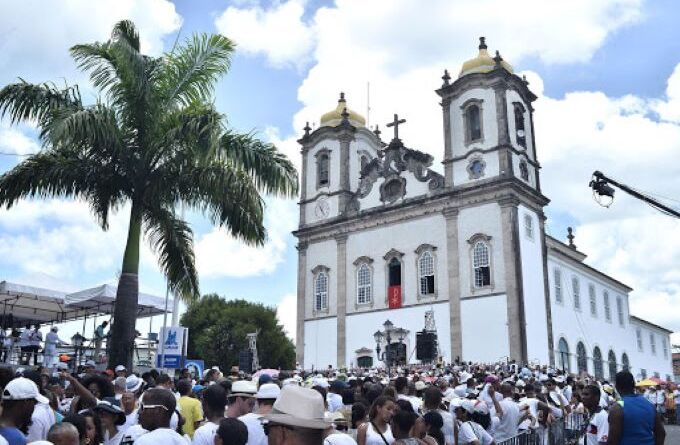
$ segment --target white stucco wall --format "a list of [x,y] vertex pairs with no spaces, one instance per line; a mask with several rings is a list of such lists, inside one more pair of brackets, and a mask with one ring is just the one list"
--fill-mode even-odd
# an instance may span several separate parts
[[[523,205],[518,205],[518,212],[519,236],[522,273],[522,281],[526,327],[527,348],[528,360],[549,363],[548,329],[546,311],[543,264],[543,255],[541,245],[541,235],[538,218],[535,212]],[[526,216],[531,219],[532,234],[528,233],[525,220]]]
[[495,362],[509,356],[509,344],[507,326],[507,303],[506,294],[464,300],[461,300],[461,326],[463,351],[461,359],[465,361]]
[[535,160],[535,152],[532,144],[531,119],[528,105],[523,101],[518,93],[514,89],[506,90],[508,123],[509,127],[510,140],[513,147],[524,152],[525,148],[517,143],[517,136],[514,115],[514,102],[519,102],[524,106],[525,110],[524,116],[525,120],[525,127],[526,150],[531,159]]
[[[481,295],[492,293],[505,292],[506,287],[505,280],[505,267],[502,253],[503,235],[502,231],[500,206],[496,203],[490,203],[461,209],[458,216],[458,243],[460,263],[460,279],[459,284],[461,299],[473,295]],[[473,289],[473,283],[472,254],[471,250],[473,246],[467,241],[474,235],[480,233],[491,237],[490,243],[492,286],[484,289]]]
[[[318,316],[322,317],[336,314],[337,302],[337,247],[335,239],[316,243],[310,243],[307,249],[307,262],[305,291],[306,295],[305,308],[305,317],[306,319]],[[329,273],[328,312],[314,313],[314,307],[315,298],[314,291],[314,279],[312,271],[319,265],[325,266],[329,268]]]
[[334,317],[317,320],[311,320],[305,321],[304,332],[305,332],[304,351],[304,369],[326,369],[328,365],[337,366],[337,319]]
[[[617,370],[622,370],[622,356],[624,352],[628,355],[632,372],[637,378],[642,368],[646,369],[647,375],[651,377],[657,371],[663,379],[668,374],[672,375],[672,370],[669,345],[668,356],[664,358],[662,344],[662,336],[670,344],[668,333],[630,319],[627,294],[625,289],[616,286],[600,278],[595,273],[589,273],[571,265],[561,257],[550,255],[548,261],[550,290],[555,348],[558,348],[560,337],[565,337],[569,346],[571,371],[577,371],[576,350],[578,341],[583,341],[586,348],[588,359],[588,372],[594,374],[594,367],[592,359],[594,347],[599,345],[604,361],[604,375],[608,376],[607,358],[609,350],[613,350],[617,359]],[[562,285],[563,303],[557,303],[555,297],[555,283],[554,270],[556,266],[562,271]],[[577,276],[580,284],[581,310],[575,309],[572,276]],[[592,283],[595,287],[597,310],[596,317],[591,314],[588,286]],[[605,289],[609,294],[611,313],[611,321],[606,320],[604,306],[604,295]],[[619,323],[616,299],[620,296],[623,302],[624,318],[623,326]],[[643,345],[642,352],[637,349],[636,326],[641,326]],[[649,333],[656,332],[656,355],[651,352]]]
[[[347,240],[347,312],[366,311],[387,308],[387,265],[383,257],[391,248],[403,253],[402,262],[402,300],[404,306],[425,302],[436,302],[448,299],[446,236],[445,220],[442,214],[430,216],[387,226],[382,226],[361,232],[350,234]],[[429,244],[435,247],[435,287],[437,298],[430,297],[418,299],[418,277],[416,265],[417,257],[415,251],[421,244]],[[373,305],[356,305],[356,267],[353,263],[361,256],[373,258]]]
[[[494,147],[498,144],[498,132],[497,117],[495,101],[495,93],[493,89],[474,88],[467,91],[450,103],[450,111],[452,143],[452,152],[454,157],[462,156],[469,151],[475,148],[480,148],[482,149]],[[481,141],[465,146],[465,130],[463,112],[460,107],[470,99],[478,99],[482,100],[482,126],[483,136]]]
[[[635,342],[631,348],[631,362],[636,378],[640,377],[641,369],[645,369],[648,377],[653,377],[657,372],[662,379],[673,376],[672,369],[670,339],[670,335],[665,331],[654,327],[646,323],[631,319],[629,329],[632,333]],[[638,349],[636,330],[638,327],[641,331],[642,339],[642,350]],[[650,334],[653,334],[655,338],[656,352],[652,352]],[[664,355],[663,340],[666,342],[666,352]]]
[[410,359],[410,363],[418,363],[415,352],[416,342],[416,332],[424,329],[425,312],[429,310],[434,311],[438,337],[439,350],[446,361],[450,362],[450,352],[449,307],[448,301],[434,304],[429,304],[397,309],[352,314],[346,317],[346,328],[347,350],[346,363],[356,365],[356,355],[355,351],[363,347],[369,348],[373,351],[372,355],[375,365],[377,361],[375,350],[375,341],[373,337],[374,332],[383,329],[382,325],[388,318],[396,327],[400,327],[410,331],[408,337],[405,341],[407,345],[407,353]]

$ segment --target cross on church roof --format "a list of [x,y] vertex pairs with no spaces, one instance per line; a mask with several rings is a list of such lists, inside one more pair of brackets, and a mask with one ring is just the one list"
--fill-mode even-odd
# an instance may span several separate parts
[[399,138],[398,133],[398,129],[399,125],[405,123],[406,121],[405,119],[401,119],[401,121],[398,117],[398,114],[394,114],[394,120],[391,122],[386,124],[387,127],[394,127],[394,140],[398,140]]

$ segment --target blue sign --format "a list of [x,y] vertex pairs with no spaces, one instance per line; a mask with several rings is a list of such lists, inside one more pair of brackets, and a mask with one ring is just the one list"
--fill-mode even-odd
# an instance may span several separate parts
[[[157,368],[163,368],[178,369],[182,368],[182,355],[174,355],[169,354],[165,355],[157,355]],[[161,360],[163,361],[161,364]]]
[[188,369],[190,374],[192,378],[198,381],[202,378],[205,367],[204,360],[186,359],[183,367]]

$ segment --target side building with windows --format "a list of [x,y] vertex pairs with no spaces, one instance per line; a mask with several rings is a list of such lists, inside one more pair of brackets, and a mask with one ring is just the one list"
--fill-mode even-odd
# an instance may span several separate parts
[[[482,37],[477,57],[465,62],[455,81],[446,71],[439,89],[443,122],[443,175],[433,169],[434,157],[411,147],[399,138],[398,128],[406,122],[397,116],[387,125],[394,134],[384,141],[378,128],[368,129],[364,118],[350,109],[342,92],[335,109],[323,115],[315,131],[307,125],[300,140],[302,160],[299,228],[293,233],[298,239],[297,360],[304,369],[334,367],[375,366],[387,356],[398,362],[416,362],[416,332],[436,328],[438,355],[447,363],[458,359],[488,362],[511,358],[522,362],[560,363],[566,368],[609,373],[607,362],[639,368],[642,358],[637,352],[628,305],[628,287],[583,263],[585,255],[545,234],[545,207],[550,201],[542,194],[535,142],[532,102],[536,99],[528,85],[498,53],[492,58]],[[387,320],[392,324],[389,341],[381,330]],[[660,336],[655,347],[661,351]]]

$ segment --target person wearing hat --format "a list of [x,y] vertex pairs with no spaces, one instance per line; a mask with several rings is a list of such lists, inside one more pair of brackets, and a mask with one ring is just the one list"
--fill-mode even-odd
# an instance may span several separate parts
[[270,413],[266,415],[265,433],[268,435],[268,445],[317,445],[322,444],[324,431],[331,426],[330,422],[326,421],[324,417],[325,410],[324,401],[320,393],[312,389],[291,385],[287,385],[281,390],[280,395],[274,404]]
[[134,445],[187,445],[186,439],[170,427],[171,419],[176,409],[176,400],[172,392],[165,389],[157,388],[153,388],[146,391],[138,411],[138,415],[139,425],[147,432],[135,439]]
[[349,385],[343,381],[335,379],[331,382],[329,388],[326,398],[329,412],[336,412],[342,410],[344,406],[342,394],[345,390],[349,388]]
[[89,359],[91,360],[87,360],[83,366],[83,373],[86,374],[96,374],[96,364],[93,360]]
[[485,407],[487,406],[482,402],[465,399],[455,409],[458,424],[458,445],[465,445],[469,444],[488,445],[493,443],[493,438],[482,426],[472,420],[472,416],[475,411],[476,401]]
[[275,402],[279,396],[281,391],[278,385],[271,383],[266,383],[261,385],[255,396],[257,403],[257,411],[240,416],[238,419],[246,425],[248,432],[248,445],[259,445],[266,444],[267,440],[262,424],[262,417],[270,413]]
[[115,372],[116,377],[121,377],[126,378],[127,376],[127,371],[125,366],[123,365],[117,365],[114,370]]
[[58,357],[57,356],[57,347],[69,344],[60,339],[58,335],[58,326],[53,326],[48,334],[46,335],[45,340],[43,366],[47,368],[52,368],[56,365]]
[[25,445],[27,441],[22,431],[27,428],[31,420],[36,403],[48,403],[48,399],[41,395],[37,386],[33,381],[23,377],[19,377],[10,381],[5,387],[2,394],[2,411],[0,415],[0,436],[6,440],[9,445]]
[[93,410],[100,418],[103,435],[103,445],[118,445],[122,438],[124,431],[120,427],[125,424],[126,420],[125,414],[120,407],[111,403],[108,401],[99,401]]
[[232,383],[231,392],[228,396],[228,406],[226,416],[236,418],[252,412],[255,404],[254,396],[258,392],[255,384],[249,381],[243,380],[239,380]]
[[326,419],[332,422],[332,426],[325,430],[324,445],[357,445],[356,441],[348,433],[348,422],[345,416],[339,412],[329,413],[329,415]]

